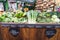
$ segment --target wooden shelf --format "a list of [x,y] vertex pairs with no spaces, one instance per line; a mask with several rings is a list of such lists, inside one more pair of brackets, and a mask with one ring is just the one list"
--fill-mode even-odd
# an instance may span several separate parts
[[24,24],[18,23],[0,23],[1,26],[6,27],[11,27],[15,26],[16,27],[27,28],[60,28],[60,23],[43,23],[31,24],[26,24],[22,23]]

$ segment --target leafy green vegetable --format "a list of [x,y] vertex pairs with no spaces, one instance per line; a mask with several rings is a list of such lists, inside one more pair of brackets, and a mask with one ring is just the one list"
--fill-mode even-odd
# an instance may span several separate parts
[[44,22],[42,23],[47,22],[51,22],[51,18],[52,14],[48,12],[41,12],[39,15],[38,19],[37,17],[37,22],[41,23]]
[[38,17],[38,12],[34,10],[31,10],[27,12],[28,22],[29,23],[36,23],[37,15]]
[[18,9],[15,15],[15,17],[19,18],[25,16],[27,14],[19,10]]
[[39,22],[37,23],[42,23],[49,22],[47,23],[51,22],[53,22],[57,23],[55,22],[59,23],[60,21],[59,17],[60,19],[60,12],[42,12],[40,13],[35,10],[31,10],[27,12],[22,12],[24,11],[17,10],[16,13],[12,12],[5,12],[1,15],[0,16],[0,22],[9,22],[22,23],[29,22],[27,23],[32,23],[33,24]]
[[20,18],[17,20],[21,23],[27,22],[27,18]]

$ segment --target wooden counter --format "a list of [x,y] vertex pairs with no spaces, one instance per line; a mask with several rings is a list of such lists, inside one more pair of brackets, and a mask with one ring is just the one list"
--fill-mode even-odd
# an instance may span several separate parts
[[[60,29],[59,26],[60,26],[60,24],[38,24],[39,26],[36,26],[37,24],[32,24],[35,25],[35,27],[32,27],[30,26],[28,27],[27,25],[29,24],[24,24],[25,25],[25,27],[22,27],[17,25],[22,25],[22,24],[15,24],[13,23],[13,24],[10,24],[8,23],[8,25],[4,23],[1,24],[0,22],[1,26],[0,26],[0,38],[1,40],[60,40]],[[47,29],[54,29],[57,31],[56,34],[53,37],[49,38],[46,36],[45,32]],[[17,28],[19,30],[19,32],[17,36],[13,36],[13,35],[12,36],[9,30],[12,28],[14,29],[14,28]],[[15,27],[10,25],[15,25]],[[39,26],[42,26],[42,27],[39,27]],[[51,26],[54,26],[54,27],[51,27]],[[55,27],[55,26],[58,26],[58,27]],[[30,23],[29,25],[31,25]],[[46,26],[48,26],[47,28]],[[5,26],[4,26],[5,25]],[[27,26],[27,27],[26,26]],[[44,26],[44,27],[43,26]]]

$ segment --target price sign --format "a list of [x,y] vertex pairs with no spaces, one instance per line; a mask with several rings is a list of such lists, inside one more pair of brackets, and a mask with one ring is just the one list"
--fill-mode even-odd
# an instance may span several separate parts
[[13,27],[17,27],[17,25],[16,24],[12,24],[9,26]]
[[26,26],[30,28],[35,27],[34,24],[27,24]]
[[46,26],[46,28],[54,28],[54,26]]
[[43,28],[44,26],[37,24],[34,26],[37,28]]
[[25,27],[25,24],[19,24],[18,27]]
[[49,38],[53,37],[56,33],[56,29],[47,29],[45,32],[46,36]]
[[4,27],[10,27],[10,25],[6,24],[4,24],[0,26]]
[[55,28],[60,28],[60,24],[56,25],[55,24]]
[[9,30],[10,34],[15,37],[18,36],[19,32],[19,30],[20,29],[16,28],[11,27]]

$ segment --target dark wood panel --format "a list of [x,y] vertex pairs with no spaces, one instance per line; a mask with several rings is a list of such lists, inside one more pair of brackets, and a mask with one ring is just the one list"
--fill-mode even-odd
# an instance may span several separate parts
[[59,32],[58,31],[60,30],[56,29],[57,32],[56,33],[53,37],[48,40],[58,40],[58,34]]
[[29,28],[20,28],[20,30],[22,34],[23,38],[22,36],[23,40],[29,40],[29,35],[30,31]]
[[3,39],[1,33],[1,26],[0,28],[0,40],[2,40]]
[[57,35],[56,33],[57,37],[56,35],[57,40],[60,40],[60,28],[55,29],[57,30]]
[[9,31],[9,28],[5,27],[1,27],[1,33],[3,40],[23,40],[23,39],[21,31],[20,31],[18,36],[16,37],[12,36]]
[[60,29],[58,28],[56,28],[57,32],[52,38],[48,39],[45,34],[45,30],[47,29],[43,28],[19,28],[20,32],[19,30],[19,35],[16,37],[12,36],[9,31],[9,27],[0,27],[0,30],[1,34],[0,35],[2,36],[0,36],[2,39],[3,40],[60,40]]
[[1,28],[1,33],[3,40],[9,40],[8,29],[9,28]]

